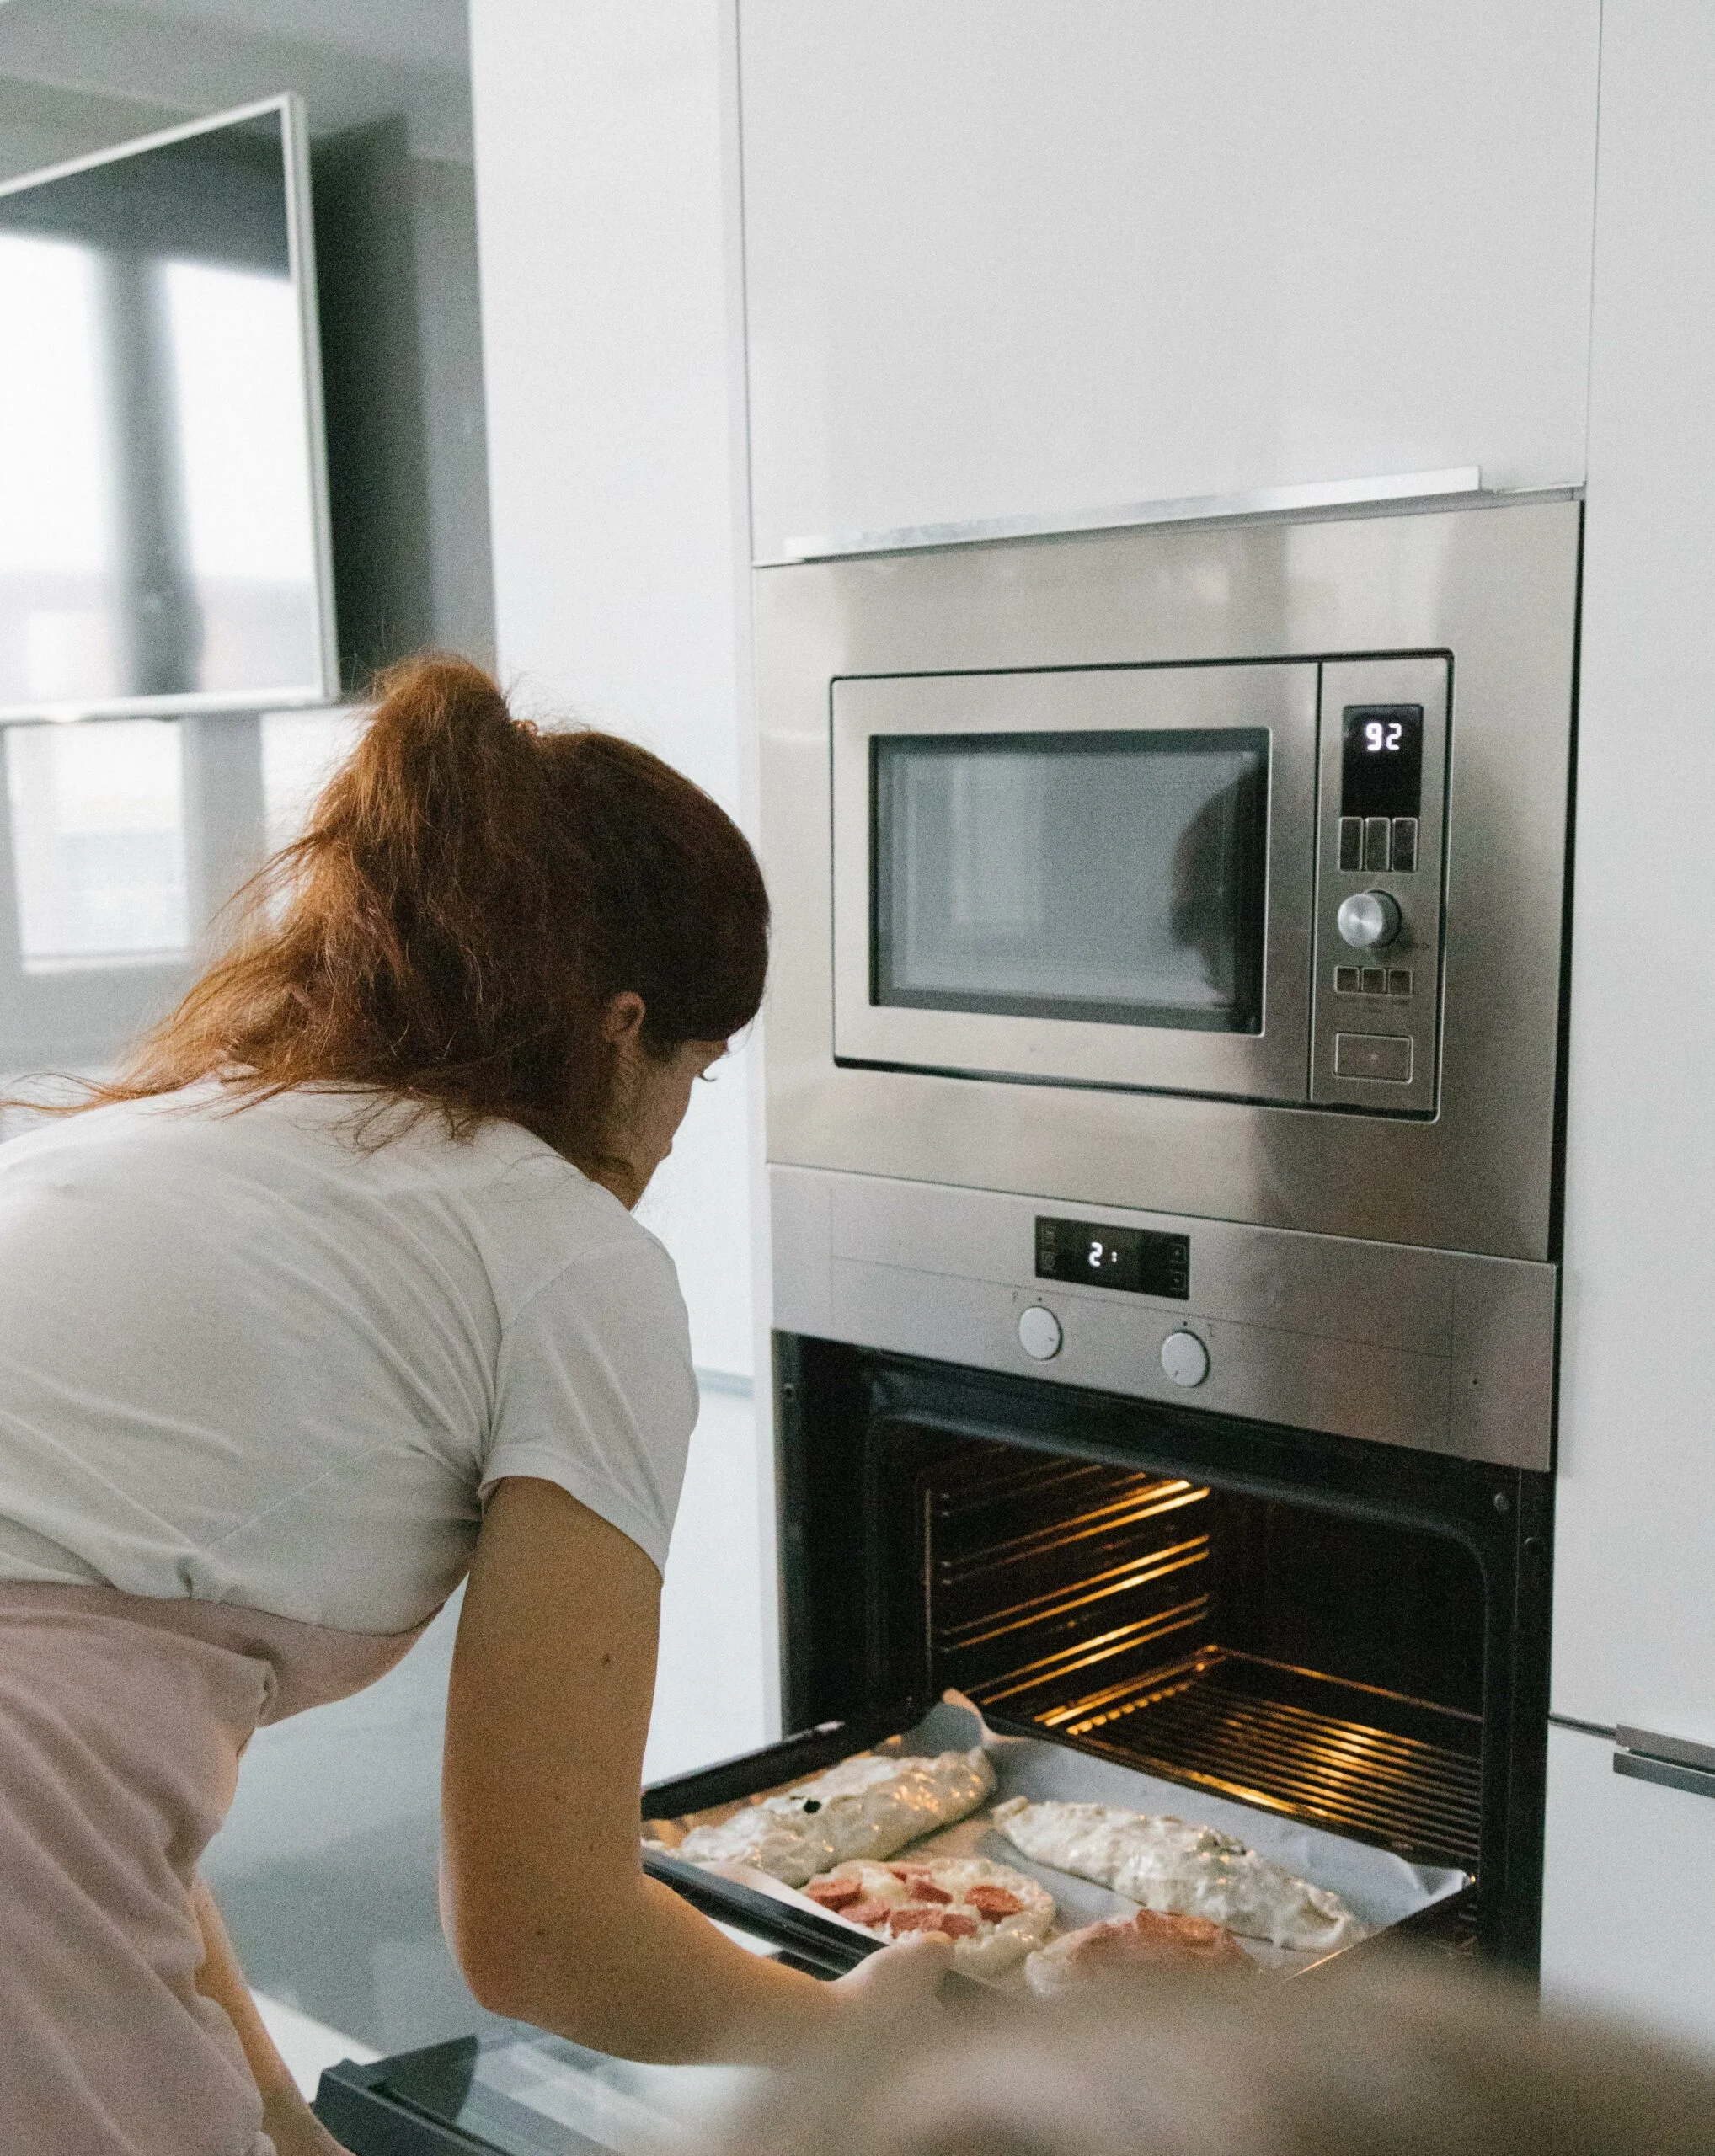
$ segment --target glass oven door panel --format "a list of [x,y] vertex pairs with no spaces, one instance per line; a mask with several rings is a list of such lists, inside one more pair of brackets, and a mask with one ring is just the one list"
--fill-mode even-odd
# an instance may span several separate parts
[[1034,1080],[1300,1101],[1306,1097],[1316,770],[1316,665],[1295,663],[847,680],[833,686],[836,1054],[841,1060]]

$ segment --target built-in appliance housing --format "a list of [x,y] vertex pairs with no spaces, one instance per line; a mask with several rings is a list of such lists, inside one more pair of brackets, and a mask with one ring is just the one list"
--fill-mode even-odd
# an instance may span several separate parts
[[778,921],[767,1033],[786,1722],[838,1721],[841,1742],[954,1686],[999,1722],[1128,1761],[1173,1781],[1244,1800],[1476,1874],[1477,1933],[1491,1952],[1527,1965],[1536,1954],[1544,1749],[1557,1282],[1557,1111],[1580,513],[1574,499],[1480,499],[1376,512],[1235,519],[769,567],[756,576],[763,844]]
[[787,1165],[1541,1262],[1551,1257],[1557,1054],[1579,526],[1576,501],[1541,499],[1387,514],[1341,514],[1093,533],[767,568],[755,576],[763,846],[778,905],[767,1038],[769,1159]]

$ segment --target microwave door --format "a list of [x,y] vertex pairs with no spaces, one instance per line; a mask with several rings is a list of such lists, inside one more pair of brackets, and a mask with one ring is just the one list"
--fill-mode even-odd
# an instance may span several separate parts
[[833,684],[835,1050],[839,1061],[1027,1082],[1171,1091],[1285,1102],[1307,1098],[1317,771],[1317,665],[1305,662],[846,679]]

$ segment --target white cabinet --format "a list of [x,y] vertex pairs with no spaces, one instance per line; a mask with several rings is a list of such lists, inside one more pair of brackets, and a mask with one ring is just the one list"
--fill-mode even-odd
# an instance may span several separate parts
[[1619,1776],[1612,1771],[1612,1744],[1600,1736],[1557,1728],[1551,1729],[1542,1955],[1543,1992],[1552,2000],[1611,2009],[1715,2048],[1715,1800]]
[[739,0],[755,547],[775,559],[792,538],[993,516],[1071,513],[1127,503],[1481,464],[1486,484],[1528,487],[1583,478],[1596,99],[1598,0],[1446,0],[1408,9],[1346,0],[1272,7],[1255,0]]
[[1596,1724],[1634,1723],[1685,1739],[1715,1743],[1715,886],[1703,837],[1715,822],[1715,401],[1709,387],[1715,319],[1715,13],[1705,0],[1608,0],[1605,16],[1573,916],[1560,1469],[1557,1513],[1553,1707],[1564,1716]]

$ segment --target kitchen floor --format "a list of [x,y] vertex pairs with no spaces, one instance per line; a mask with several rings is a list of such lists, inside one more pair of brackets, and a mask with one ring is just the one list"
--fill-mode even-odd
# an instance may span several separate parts
[[[439,1774],[446,1689],[458,1610],[455,1598],[398,1668],[364,1694],[257,1733],[246,1756],[234,1808],[204,1862],[245,1968],[301,2080],[334,2057],[376,2055],[505,2025],[478,2007],[457,1972],[441,1937],[436,1906]],[[754,1747],[766,1738],[760,1523],[754,1412],[749,1396],[707,1380],[665,1587],[660,1669],[645,1773],[654,1779]]]

